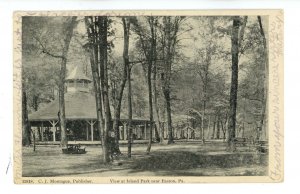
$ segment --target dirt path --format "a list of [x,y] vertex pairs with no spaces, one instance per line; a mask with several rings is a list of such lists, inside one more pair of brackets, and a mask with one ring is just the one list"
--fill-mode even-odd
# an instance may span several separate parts
[[215,143],[210,143],[203,145],[196,142],[192,143],[185,143],[181,142],[173,145],[164,145],[154,144],[150,155],[145,155],[146,145],[134,145],[132,159],[126,159],[126,146],[121,146],[121,150],[125,155],[111,165],[104,165],[101,161],[101,148],[98,146],[89,146],[85,149],[89,152],[82,155],[70,155],[62,154],[59,146],[41,146],[37,147],[37,151],[33,152],[32,148],[23,148],[23,176],[83,176],[99,176],[103,177],[118,176],[214,176],[237,175],[265,175],[267,172],[267,155],[259,154],[251,152],[244,148],[238,152],[232,153],[226,152],[223,142]]

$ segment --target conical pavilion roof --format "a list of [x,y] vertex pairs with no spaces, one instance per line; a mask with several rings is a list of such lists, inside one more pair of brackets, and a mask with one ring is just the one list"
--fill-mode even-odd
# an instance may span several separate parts
[[[65,109],[66,119],[96,119],[97,117],[95,105],[95,97],[89,93],[81,92],[77,92],[75,93],[66,93],[65,96]],[[58,117],[59,106],[59,102],[57,98],[55,100],[51,102],[46,106],[31,114],[29,114],[29,120],[33,121],[34,120],[56,120]]]
[[[90,120],[97,120],[96,106],[95,95],[89,92],[84,91],[76,91],[74,92],[68,92],[64,94],[65,102],[65,115],[66,119],[71,120],[81,120],[85,119]],[[59,103],[58,99],[51,102],[44,107],[35,112],[28,115],[30,121],[37,121],[54,120],[58,120]],[[85,80],[92,83],[92,80],[86,76],[80,68],[77,65],[65,80],[67,81],[76,80]],[[137,117],[136,115],[132,115],[135,122],[143,122],[148,120],[145,118]],[[121,112],[121,121],[126,121],[128,117]]]
[[[65,97],[65,114],[67,120],[97,120],[95,95],[85,92],[72,92],[70,93],[66,93],[64,97]],[[59,101],[60,100],[56,99],[51,102],[44,107],[35,112],[28,115],[30,121],[38,121],[57,120],[58,116],[59,106]],[[133,117],[133,122],[137,123],[142,122],[149,120],[146,118],[141,118],[134,114]],[[128,116],[122,112],[121,115],[121,121],[127,121]],[[113,115],[113,108],[111,108],[112,113]]]
[[90,82],[92,82],[92,80],[85,75],[81,69],[80,69],[77,65],[65,80],[67,81],[70,80],[86,80]]

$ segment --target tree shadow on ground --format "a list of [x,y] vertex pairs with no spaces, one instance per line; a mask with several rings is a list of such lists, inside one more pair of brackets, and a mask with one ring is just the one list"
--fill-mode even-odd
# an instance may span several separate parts
[[[171,176],[177,175],[178,176],[184,175],[185,176],[205,176],[201,171],[206,171],[209,169],[215,171],[215,175],[220,174],[217,172],[223,171],[227,171],[230,175],[230,168],[237,168],[244,169],[243,173],[248,176],[255,175],[264,175],[260,172],[253,172],[247,169],[250,166],[258,166],[267,167],[267,155],[251,153],[231,153],[217,154],[195,153],[183,151],[169,151],[167,152],[160,152],[152,153],[152,155],[140,159],[136,159],[132,164],[132,173],[144,171],[151,171],[156,173],[160,175]],[[231,173],[234,175],[234,172]]]
[[105,172],[110,172],[123,171],[128,169],[128,166],[117,166],[110,164],[105,164],[98,159],[93,159],[84,163],[75,161],[67,166],[60,167],[56,165],[54,165],[51,167],[48,166],[47,168],[38,170],[35,170],[25,174],[26,177],[37,177],[41,176],[48,177],[65,176],[80,175],[84,175],[92,173],[92,174],[96,174],[96,173],[100,175]]
[[90,148],[86,155],[68,155],[62,154],[60,149],[41,147],[38,151],[34,152],[28,149],[23,149],[23,177],[32,177],[43,176],[47,177],[62,176],[140,176],[234,176],[238,175],[247,176],[251,176],[255,175],[259,176],[267,174],[268,160],[268,154],[258,154],[254,152],[240,152],[228,153],[223,146],[205,145],[206,146],[172,145],[170,146],[156,146],[149,155],[145,154],[144,149],[136,149],[129,160],[126,154],[122,155],[119,159],[110,164],[104,164],[101,160],[101,152],[96,148]]
[[156,171],[157,170],[177,170],[188,169],[193,168],[198,166],[198,155],[195,154],[190,152],[176,151],[172,151],[174,152],[162,152],[156,153],[147,157],[135,160],[132,167],[133,169],[148,170]]

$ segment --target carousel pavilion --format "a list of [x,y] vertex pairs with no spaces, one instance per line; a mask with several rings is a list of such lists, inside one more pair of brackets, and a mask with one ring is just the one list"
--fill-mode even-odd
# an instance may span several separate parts
[[[91,91],[91,87],[92,80],[85,75],[77,66],[65,80],[66,85],[65,102],[65,111],[68,139],[76,141],[100,141],[99,130],[98,132],[96,124],[97,117],[95,105],[95,96]],[[44,107],[35,112],[29,114],[29,120],[31,127],[35,132],[37,141],[48,142],[52,142],[60,141],[60,132],[58,120],[59,104],[58,99],[55,99]],[[134,136],[137,139],[147,139],[149,136],[149,120],[135,117],[132,122]],[[121,113],[120,126],[120,140],[127,140],[127,120]]]

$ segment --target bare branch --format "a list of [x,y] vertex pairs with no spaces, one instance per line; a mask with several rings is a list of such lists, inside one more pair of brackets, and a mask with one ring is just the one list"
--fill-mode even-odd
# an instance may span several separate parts
[[65,57],[61,55],[58,55],[54,54],[47,50],[40,40],[36,37],[33,37],[40,45],[42,48],[42,53],[44,53],[52,57],[56,58],[65,59]]

